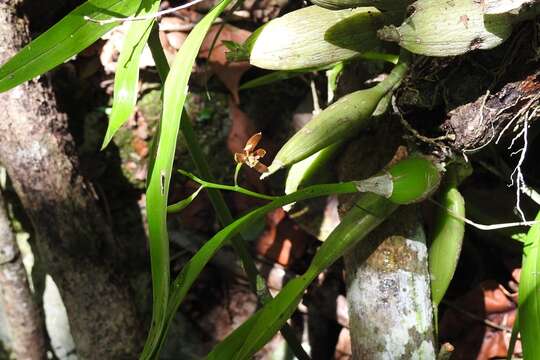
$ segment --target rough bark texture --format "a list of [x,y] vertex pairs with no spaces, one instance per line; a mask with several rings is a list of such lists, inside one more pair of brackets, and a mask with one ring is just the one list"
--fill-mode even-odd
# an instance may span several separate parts
[[33,298],[22,259],[5,206],[3,196],[0,189],[0,280],[1,300],[8,322],[11,341],[11,348],[16,358],[20,360],[37,360],[46,358],[46,353],[43,318],[41,312]]
[[[421,223],[414,206],[401,208],[385,222],[372,232],[362,244],[345,256],[345,268],[347,276],[347,297],[349,305],[349,321],[353,359],[428,359],[435,358],[432,322],[432,313],[427,262],[427,249]],[[341,176],[348,179],[360,179],[373,175],[395,158],[403,157],[406,151],[404,147],[400,146],[402,130],[395,119],[386,120],[380,119],[377,128],[371,132],[362,134],[345,151],[340,170]]]
[[[500,46],[489,51],[476,51],[457,57],[440,58],[418,57],[410,71],[408,78],[397,92],[397,102],[409,123],[422,135],[437,137],[448,134],[447,138],[430,151],[446,156],[450,154],[471,154],[483,148],[488,144],[494,144],[504,128],[506,138],[512,138],[522,130],[525,121],[530,122],[538,118],[538,108],[540,101],[540,73],[539,69],[537,20],[525,23],[517,26],[512,37]],[[418,143],[428,143],[420,138]]]
[[[448,113],[448,117],[442,127],[445,132],[454,136],[453,149],[461,151],[474,151],[495,140],[508,124],[517,128],[523,127],[520,123],[533,110],[537,107],[540,100],[540,71],[530,68],[534,73],[522,79],[507,84],[493,94],[486,93],[474,101],[457,107]],[[511,127],[507,135],[515,135]]]
[[[141,346],[141,331],[128,284],[112,264],[115,248],[114,239],[97,205],[92,187],[81,177],[72,138],[68,132],[66,117],[58,112],[55,99],[45,78],[28,82],[0,95],[0,107],[3,111],[3,118],[0,122],[0,161],[6,168],[16,191],[34,227],[39,255],[58,286],[67,310],[79,357],[85,359],[134,359]],[[11,0],[0,2],[0,63],[5,62],[29,41],[27,21],[16,11],[22,0]]]
[[373,244],[380,244],[371,254],[367,247],[358,247],[345,257],[347,276],[347,296],[349,304],[350,328],[353,359],[435,359],[435,352],[433,338],[432,316],[425,236],[417,215],[415,207],[407,207],[399,210],[385,223],[368,236],[368,243]]

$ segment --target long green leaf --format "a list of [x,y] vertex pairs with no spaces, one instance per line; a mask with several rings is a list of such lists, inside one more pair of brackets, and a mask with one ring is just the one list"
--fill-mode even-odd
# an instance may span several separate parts
[[[128,119],[132,113],[136,104],[140,57],[145,47],[151,29],[155,19],[152,18],[147,20],[131,22],[128,29],[116,68],[113,97],[113,104],[108,126],[102,147],[105,148],[116,132]],[[143,16],[158,11],[160,2],[159,0],[142,0],[142,10],[136,16]]]
[[160,337],[163,342],[169,326],[180,305],[194,282],[204,267],[221,247],[230,239],[251,225],[256,219],[260,218],[270,211],[290,203],[316,197],[332,194],[336,194],[355,193],[357,190],[353,181],[349,183],[317,185],[303,189],[299,191],[279,198],[269,203],[264,206],[254,210],[235,221],[220,231],[204,244],[201,248],[184,267],[172,284],[170,296],[168,304],[166,326],[162,329],[152,328],[146,344],[144,353],[147,359],[158,350],[158,345],[156,342]]
[[232,0],[223,0],[210,12],[202,19],[190,33],[175,58],[164,85],[163,96],[163,111],[159,129],[155,161],[149,172],[149,179],[146,198],[153,286],[153,318],[149,336],[142,355],[144,359],[149,358],[157,345],[166,322],[170,280],[168,235],[166,226],[167,204],[172,167],[180,124],[182,111],[188,91],[188,82],[192,68],[201,45],[212,23]]
[[[208,359],[248,359],[269,340],[294,312],[305,290],[318,274],[328,267],[354,245],[361,241],[372,230],[388,217],[398,206],[381,197],[374,194],[367,193],[362,195],[356,203],[343,218],[340,224],[329,236],[320,248],[307,271],[302,275],[292,280],[283,288],[279,294],[255,314],[257,321],[249,320],[231,334],[208,355]],[[231,358],[230,354],[234,354]]]
[[239,88],[241,90],[245,90],[258,87],[264,86],[275,82],[284,80],[303,75],[304,74],[324,70],[331,68],[333,64],[329,65],[304,69],[292,70],[278,70],[248,81],[242,84]]
[[512,360],[519,331],[519,311],[516,311],[516,315],[512,329],[511,335],[508,347],[507,355],[506,359],[508,360]]
[[101,25],[85,19],[87,17],[98,20],[108,19],[112,17],[125,17],[133,15],[141,5],[141,0],[89,0],[71,12],[51,28],[30,43],[0,68],[0,92],[6,91],[24,82],[44,73],[74,56],[93,43],[104,34],[117,26],[119,22]]
[[[540,224],[537,223],[531,227],[526,237],[523,249],[523,259],[519,290],[519,328],[521,336],[524,358],[527,359],[540,359],[540,348],[538,345],[538,340],[540,336],[540,237]],[[540,211],[535,219],[540,222]]]
[[258,320],[261,313],[260,310],[254,314],[248,319],[238,328],[226,338],[226,340],[219,343],[215,346],[211,354],[209,354],[208,359],[219,359],[212,354],[218,354],[223,359],[234,359],[236,353],[243,343],[249,334],[249,333]]

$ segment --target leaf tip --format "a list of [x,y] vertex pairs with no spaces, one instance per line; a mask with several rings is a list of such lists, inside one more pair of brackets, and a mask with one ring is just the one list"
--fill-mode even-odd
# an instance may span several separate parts
[[261,174],[260,179],[262,180],[266,178],[279,170],[284,167],[284,164],[282,162],[278,161],[273,161],[271,165],[268,167],[267,171]]
[[110,131],[110,128],[109,128],[103,140],[103,142],[101,146],[100,151],[106,150],[105,149],[109,144],[113,137],[114,133],[115,132]]

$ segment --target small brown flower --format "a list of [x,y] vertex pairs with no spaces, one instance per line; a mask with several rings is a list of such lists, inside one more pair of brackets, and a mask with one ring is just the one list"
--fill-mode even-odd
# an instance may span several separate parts
[[262,133],[260,132],[250,137],[246,143],[242,153],[235,153],[234,158],[237,163],[241,163],[246,165],[256,170],[260,173],[268,172],[266,171],[268,170],[267,166],[259,162],[259,159],[263,158],[266,154],[265,150],[261,148],[255,150],[258,144],[262,137]]

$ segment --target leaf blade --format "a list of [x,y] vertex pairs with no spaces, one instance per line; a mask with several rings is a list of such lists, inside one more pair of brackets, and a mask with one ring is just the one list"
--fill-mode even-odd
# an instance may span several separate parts
[[0,68],[0,92],[4,92],[53,68],[75,55],[93,43],[104,34],[118,25],[118,23],[114,23],[102,25],[86,20],[85,16],[98,20],[108,19],[113,16],[118,17],[126,17],[135,13],[140,6],[141,0],[89,0],[76,8],[48,30],[26,46]]
[[[145,46],[155,19],[153,18],[148,20],[131,22],[117,63],[114,84],[112,111],[109,120],[107,131],[103,142],[102,149],[106,147],[113,137],[116,132],[128,119],[134,109],[137,98],[137,88],[139,77],[139,68],[140,58]],[[137,12],[137,16],[142,16],[159,11],[160,0],[143,0],[142,5],[142,10]]]
[[[537,344],[537,340],[540,333],[540,279],[538,275],[540,271],[540,224],[537,223],[531,227],[526,238],[523,250],[523,261],[519,289],[519,328],[521,336],[524,358],[531,359],[540,358],[540,348]],[[540,221],[540,211],[535,220]]]
[[[364,236],[377,226],[393,212],[398,206],[377,195],[367,193],[362,195],[356,203],[343,218],[341,222],[328,237],[317,252],[306,272],[302,275],[288,282],[278,295],[269,302],[256,313],[257,320],[245,322],[212,350],[207,359],[221,359],[226,358],[225,354],[234,353],[233,359],[248,359],[271,338],[293,313],[301,299],[304,291],[317,276],[321,272],[345,253],[348,249],[362,240]],[[239,336],[238,333],[247,334],[247,336]]]
[[149,170],[146,200],[148,215],[148,227],[150,242],[151,270],[153,282],[153,318],[150,333],[141,356],[144,359],[151,358],[155,348],[159,345],[159,340],[166,323],[170,281],[168,235],[166,226],[167,208],[167,200],[177,139],[180,126],[182,112],[188,91],[188,83],[192,68],[202,43],[211,25],[218,16],[232,0],[222,0],[200,21],[190,33],[175,57],[169,73],[165,81],[163,92],[163,111],[158,133],[155,135],[158,140],[156,147],[156,154],[153,166]]
[[[341,194],[358,192],[353,182],[348,183],[317,185],[311,186],[291,194],[281,197],[263,206],[252,211],[238,219],[218,232],[200,248],[198,252],[194,255],[184,267],[171,286],[171,291],[167,307],[167,317],[166,324],[162,332],[158,332],[155,328],[151,329],[151,336],[158,337],[161,344],[164,342],[168,327],[183,300],[194,282],[204,267],[218,250],[230,239],[246,228],[254,221],[270,211],[283,206],[292,202],[327,195],[331,193]],[[148,352],[148,356],[157,354],[149,343],[152,341],[149,337],[145,346],[145,353]]]

